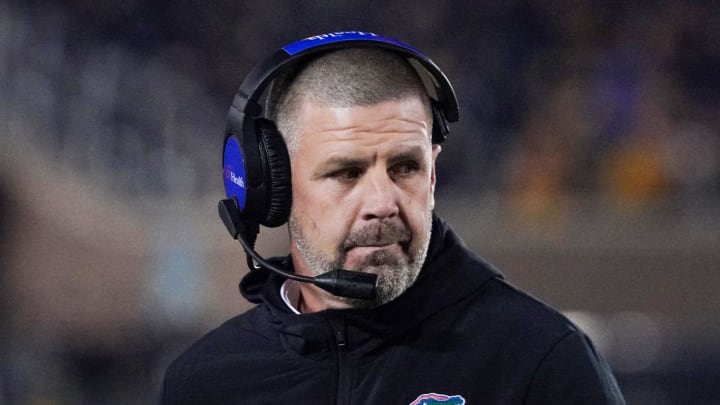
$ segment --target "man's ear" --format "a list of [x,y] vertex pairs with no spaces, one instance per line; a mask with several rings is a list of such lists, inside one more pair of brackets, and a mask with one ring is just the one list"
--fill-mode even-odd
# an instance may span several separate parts
[[431,154],[431,174],[430,179],[431,183],[430,192],[432,201],[431,203],[431,207],[434,208],[434,193],[436,181],[436,160],[438,156],[441,151],[441,146],[438,144],[433,144]]

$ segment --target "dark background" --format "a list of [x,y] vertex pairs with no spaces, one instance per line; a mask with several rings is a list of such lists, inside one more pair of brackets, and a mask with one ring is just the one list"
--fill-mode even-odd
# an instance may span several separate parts
[[[343,30],[373,31],[409,42],[432,57],[449,76],[457,91],[462,113],[438,161],[437,211],[451,222],[472,248],[498,266],[512,282],[566,313],[591,335],[614,369],[630,404],[720,404],[720,327],[716,291],[720,283],[720,7],[713,1],[401,1],[387,2],[329,1],[0,1],[0,404],[110,404],[153,403],[165,367],[188,343],[226,319],[249,308],[237,292],[237,282],[245,271],[244,256],[215,216],[215,204],[222,195],[220,152],[225,115],[238,84],[254,63],[285,44],[310,35]],[[263,230],[258,247],[268,256],[286,253],[286,230]]]

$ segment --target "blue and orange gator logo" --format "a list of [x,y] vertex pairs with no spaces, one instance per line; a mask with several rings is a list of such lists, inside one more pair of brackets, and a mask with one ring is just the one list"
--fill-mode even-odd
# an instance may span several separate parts
[[427,394],[423,394],[408,405],[434,405],[438,404],[449,405],[465,405],[465,399],[460,395],[449,395],[433,393],[429,393]]

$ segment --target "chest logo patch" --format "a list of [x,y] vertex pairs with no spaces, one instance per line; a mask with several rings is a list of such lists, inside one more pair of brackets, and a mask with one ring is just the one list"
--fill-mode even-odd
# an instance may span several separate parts
[[412,402],[408,405],[434,405],[438,404],[457,405],[465,405],[465,399],[460,395],[449,395],[433,393],[429,393],[425,394],[422,394]]

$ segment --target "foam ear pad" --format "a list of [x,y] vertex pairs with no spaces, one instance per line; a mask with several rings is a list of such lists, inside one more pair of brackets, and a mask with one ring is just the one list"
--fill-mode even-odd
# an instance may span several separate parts
[[258,119],[256,128],[259,133],[259,140],[258,145],[265,168],[265,179],[268,191],[268,203],[265,217],[261,224],[270,227],[280,226],[288,221],[292,200],[291,171],[290,160],[286,145],[281,135],[272,121],[264,119]]

